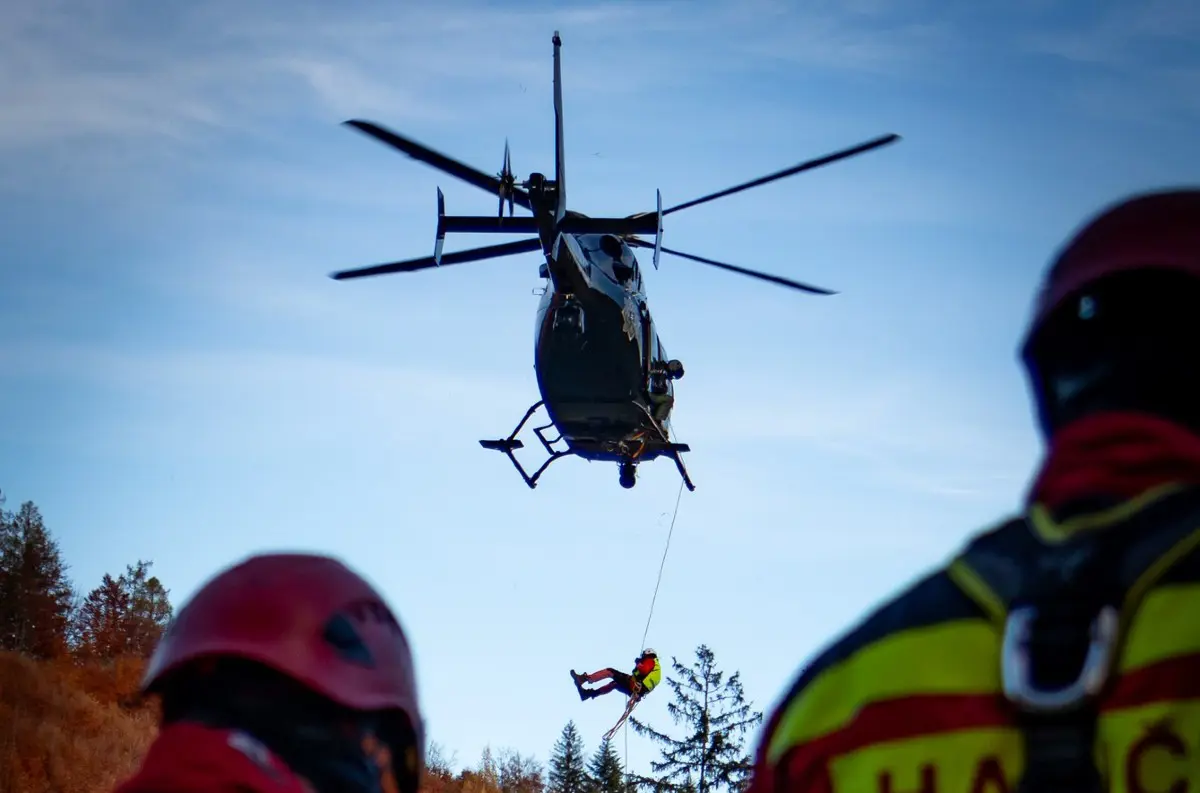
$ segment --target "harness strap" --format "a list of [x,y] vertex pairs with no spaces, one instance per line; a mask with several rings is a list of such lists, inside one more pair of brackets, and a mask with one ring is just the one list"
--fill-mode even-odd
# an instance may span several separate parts
[[1102,793],[1107,786],[1094,760],[1098,700],[1110,682],[1119,659],[1124,636],[1146,592],[1178,561],[1200,545],[1200,490],[1189,490],[1167,495],[1128,518],[1051,543],[1039,535],[1028,519],[1016,519],[974,540],[948,568],[948,574],[1003,630],[1001,666],[1004,695],[1013,707],[1024,738],[1026,770],[1017,793]]

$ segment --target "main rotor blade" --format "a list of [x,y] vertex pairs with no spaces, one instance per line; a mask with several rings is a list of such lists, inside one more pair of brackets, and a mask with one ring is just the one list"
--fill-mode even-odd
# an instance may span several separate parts
[[555,124],[555,144],[556,148],[555,163],[556,221],[561,221],[566,213],[565,151],[564,122],[560,53],[561,41],[559,32],[555,31],[553,37],[553,81]]
[[745,183],[680,204],[664,210],[661,214],[665,215],[704,203],[754,187],[822,166],[884,146],[899,140],[900,136],[896,134],[889,134],[844,150],[802,163],[797,165]]
[[[536,238],[527,239],[444,254],[441,258],[441,265],[457,264],[534,251],[542,249],[540,239]],[[350,270],[336,272],[329,276],[335,280],[344,280],[395,273],[419,271],[439,266],[433,256],[410,260],[383,264]]]
[[[501,195],[502,185],[499,179],[433,150],[412,140],[401,136],[372,122],[360,120],[350,120],[343,123],[397,149],[415,159],[428,164],[494,195]],[[508,192],[516,203],[532,211],[532,205],[528,193],[518,187],[513,186]]]
[[[660,249],[662,253],[666,253],[688,259],[777,284],[814,294],[825,295],[833,295],[838,293],[827,289],[806,284],[782,277],[725,263],[711,259],[671,249],[664,246]],[[635,247],[654,248],[654,244],[637,238],[627,238],[627,242]]]

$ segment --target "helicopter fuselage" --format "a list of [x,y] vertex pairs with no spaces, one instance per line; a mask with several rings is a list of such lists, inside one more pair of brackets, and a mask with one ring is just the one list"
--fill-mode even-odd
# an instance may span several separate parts
[[[617,462],[621,487],[633,488],[638,464],[664,456],[672,458],[687,489],[695,489],[680,455],[691,447],[673,440],[670,419],[674,403],[673,381],[684,376],[682,363],[666,356],[648,308],[642,274],[632,248],[652,249],[655,268],[662,253],[810,293],[830,295],[830,290],[662,246],[663,216],[890,144],[900,136],[891,134],[663,209],[661,191],[656,191],[655,209],[621,217],[589,217],[567,208],[565,143],[560,53],[561,41],[557,30],[552,37],[555,138],[553,178],[535,171],[519,182],[512,170],[507,140],[501,171],[492,176],[367,120],[353,119],[345,124],[498,198],[495,216],[446,215],[443,191],[437,187],[437,225],[433,256],[380,264],[333,273],[336,280],[414,271],[539,251],[545,258],[540,271],[546,282],[536,316],[534,364],[541,400],[530,408],[507,437],[478,441],[483,448],[505,453],[531,489],[552,461],[568,455]],[[533,430],[549,457],[530,475],[513,454],[525,445],[517,436],[531,417],[544,405],[552,423]],[[446,233],[527,234],[524,239],[447,253],[443,249]],[[514,217],[515,204],[529,211],[532,217]],[[556,429],[560,437],[550,440],[543,433]],[[567,451],[553,448],[560,441],[567,443]],[[653,235],[653,242],[638,235]]]
[[558,432],[575,454],[586,459],[616,461],[629,460],[631,446],[646,433],[670,432],[669,417],[674,395],[671,378],[661,373],[668,360],[649,311],[640,266],[631,248],[616,235],[560,233],[539,272],[547,280],[536,315],[534,364],[543,403]]

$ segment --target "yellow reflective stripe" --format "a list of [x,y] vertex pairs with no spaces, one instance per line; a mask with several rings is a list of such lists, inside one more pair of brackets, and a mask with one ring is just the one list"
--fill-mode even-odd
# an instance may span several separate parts
[[[898,793],[922,791],[924,775],[933,775],[933,790],[996,793],[1015,790],[1025,763],[1021,733],[1015,728],[991,728],[936,734],[872,745],[828,759],[833,791],[880,791],[889,789]],[[1195,789],[1200,783],[1200,751],[1195,736],[1200,735],[1200,700],[1161,703],[1100,714],[1095,759],[1105,778],[1105,789],[1114,793],[1141,793],[1176,790]]]
[[1186,486],[1181,483],[1167,483],[1149,489],[1138,496],[1111,508],[1074,517],[1059,523],[1055,522],[1049,511],[1041,504],[1031,504],[1029,511],[1029,521],[1034,531],[1046,543],[1060,543],[1080,533],[1128,520],[1154,502],[1174,493],[1182,491]]
[[1200,546],[1200,527],[1173,546],[1158,559],[1134,582],[1126,596],[1124,604],[1126,607],[1136,604],[1157,582],[1169,569],[1190,553]]
[[[1015,729],[990,728],[959,731],[872,745],[830,760],[829,768],[833,791],[862,791],[870,793],[889,789],[898,793],[915,793],[923,789],[923,775],[932,772],[934,779],[932,791],[1002,793],[1016,788],[1015,781],[1023,769],[1024,754],[1021,734]],[[1002,776],[1005,784],[998,784],[997,776]]]
[[[1146,569],[1127,591],[1122,604],[1121,629],[1125,637],[1120,669],[1125,671],[1177,655],[1198,651],[1197,642],[1190,634],[1181,635],[1169,630],[1163,635],[1158,632],[1158,626],[1187,624],[1191,614],[1200,613],[1189,609],[1200,607],[1200,588],[1190,585],[1168,587],[1173,594],[1164,597],[1155,587],[1160,578],[1182,559],[1200,547],[1200,527],[1178,542]],[[1080,517],[1061,525],[1055,525],[1043,507],[1035,505],[1031,511],[1031,522],[1036,532],[1048,541],[1061,541],[1074,532],[1095,528],[1128,518],[1151,502],[1181,489],[1179,485],[1169,484],[1152,489],[1139,497],[1107,511]],[[982,577],[960,558],[948,565],[947,575],[1000,624],[1007,620],[1007,607]],[[1172,605],[1171,601],[1180,598],[1185,601],[1183,607]]]
[[[1200,614],[1200,585],[1183,585],[1155,588],[1158,581],[1170,568],[1200,546],[1200,528],[1175,544],[1143,572],[1126,593],[1122,606],[1122,631],[1125,635],[1119,669],[1126,671],[1178,655],[1200,651],[1200,634],[1179,631],[1178,626],[1188,624],[1195,614]],[[1004,603],[978,574],[960,559],[953,562],[947,569],[948,576],[1000,624],[1007,619],[1007,610]],[[1132,505],[1140,510],[1146,503],[1135,500],[1097,516],[1107,516],[1108,521],[1115,520],[1112,514]],[[1147,493],[1145,499],[1152,500],[1179,488],[1175,486],[1163,486]],[[1122,512],[1119,518],[1129,517]]]
[[1177,656],[1200,652],[1200,631],[1193,627],[1200,612],[1200,584],[1162,586],[1152,591],[1144,598],[1126,638],[1119,669],[1126,672]]
[[1146,793],[1150,791],[1183,790],[1175,784],[1185,779],[1190,783],[1187,789],[1194,790],[1200,781],[1200,759],[1197,755],[1196,736],[1200,734],[1200,702],[1193,700],[1160,703],[1103,714],[1098,725],[1098,742],[1104,749],[1103,755],[1108,771],[1108,789],[1113,793]]
[[1007,608],[1004,602],[994,591],[981,576],[962,559],[956,559],[948,566],[946,571],[949,578],[956,584],[984,610],[998,624],[1002,624],[1007,619]]
[[878,701],[924,694],[996,693],[1000,691],[998,657],[1001,640],[993,625],[983,618],[955,621],[899,632],[867,646],[844,661],[819,674],[787,704],[768,745],[767,758],[773,763],[790,747],[835,731],[848,723],[862,706]]

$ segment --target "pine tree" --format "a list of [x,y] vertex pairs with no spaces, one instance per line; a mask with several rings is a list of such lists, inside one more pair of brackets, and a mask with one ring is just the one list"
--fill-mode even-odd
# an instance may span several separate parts
[[588,766],[588,793],[627,793],[627,789],[622,761],[612,746],[610,741],[606,740],[597,749]]
[[0,510],[0,648],[17,651],[38,658],[48,658],[63,654],[67,648],[67,637],[74,595],[57,543],[51,536],[36,505],[32,501],[23,503],[16,514]]
[[573,721],[568,721],[553,749],[549,764],[549,775],[547,793],[587,793],[588,780],[585,765],[583,742]]
[[665,787],[678,791],[705,793],[718,789],[740,793],[748,783],[752,759],[746,747],[747,734],[762,721],[762,713],[754,710],[745,700],[739,671],[725,678],[725,673],[717,668],[712,651],[702,643],[696,650],[696,661],[690,669],[672,657],[673,675],[666,681],[673,691],[674,700],[667,705],[673,723],[683,725],[687,733],[683,738],[671,737],[632,717],[628,720],[638,733],[648,736],[661,746],[661,760],[651,762],[651,770],[662,775],[659,780],[639,779],[641,783],[660,790]]
[[80,654],[91,658],[102,659],[112,659],[126,653],[126,624],[129,612],[130,600],[123,582],[106,573],[103,577],[100,585],[88,593],[77,613]]
[[128,566],[123,581],[129,600],[125,631],[127,652],[145,658],[149,657],[170,620],[173,612],[168,596],[168,592],[157,577],[147,575],[152,562],[139,560],[135,565]]
[[111,659],[126,655],[148,658],[174,612],[168,600],[168,592],[157,578],[147,574],[152,563],[140,560],[134,565],[127,566],[126,572],[116,579],[106,573],[99,586],[89,592],[77,611],[76,630],[79,654],[94,658]]

